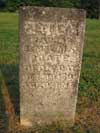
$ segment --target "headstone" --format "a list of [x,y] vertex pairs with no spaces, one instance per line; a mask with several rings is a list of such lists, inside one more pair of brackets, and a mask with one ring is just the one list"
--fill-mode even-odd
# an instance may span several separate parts
[[74,121],[76,106],[78,90],[78,86],[81,66],[84,37],[85,25],[85,11],[81,9],[68,9],[64,8],[42,7],[21,7],[20,10],[20,113],[21,125],[27,126],[42,125],[56,123],[64,124],[69,126],[73,125]]

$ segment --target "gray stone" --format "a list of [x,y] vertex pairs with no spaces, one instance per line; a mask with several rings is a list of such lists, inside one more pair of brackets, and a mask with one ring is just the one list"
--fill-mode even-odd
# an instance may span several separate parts
[[74,121],[76,106],[80,73],[82,58],[84,38],[85,24],[85,11],[80,9],[72,9],[45,7],[47,8],[41,7],[21,7],[20,10],[20,113],[21,125],[27,126],[42,125],[55,123],[59,123],[68,126],[73,125]]

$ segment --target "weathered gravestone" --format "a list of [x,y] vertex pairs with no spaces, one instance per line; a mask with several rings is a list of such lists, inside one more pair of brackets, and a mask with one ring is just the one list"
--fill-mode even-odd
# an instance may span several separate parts
[[20,112],[21,124],[27,126],[31,126],[36,124],[40,125],[56,123],[71,125],[73,124],[74,120],[76,105],[77,100],[78,86],[80,71],[82,56],[84,38],[85,24],[85,14],[84,10],[73,9],[41,7],[22,7],[20,10],[20,108]]

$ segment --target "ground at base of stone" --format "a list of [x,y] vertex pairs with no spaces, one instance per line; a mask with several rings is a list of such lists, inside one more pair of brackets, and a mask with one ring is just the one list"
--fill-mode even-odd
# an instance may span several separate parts
[[78,101],[77,108],[75,123],[75,125],[74,126],[70,128],[62,129],[62,127],[54,125],[47,126],[43,127],[36,127],[32,129],[28,129],[20,126],[18,120],[19,122],[19,118],[18,117],[15,121],[15,125],[13,125],[12,129],[8,130],[10,128],[5,126],[8,126],[6,125],[5,125],[4,120],[0,119],[0,133],[100,133],[100,106],[99,108],[100,103],[100,99],[98,99],[94,101],[86,97],[80,97]]

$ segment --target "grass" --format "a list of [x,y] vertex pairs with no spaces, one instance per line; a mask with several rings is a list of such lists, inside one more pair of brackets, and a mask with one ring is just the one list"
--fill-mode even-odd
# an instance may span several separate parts
[[[65,132],[72,133],[100,133],[100,119],[99,121],[100,113],[100,62],[100,21],[98,20],[93,20],[87,19],[86,28],[85,43],[84,50],[82,67],[80,80],[79,89],[79,94],[77,107],[76,116],[75,126],[65,131]],[[8,118],[6,118],[4,103],[2,93],[2,80],[5,80],[5,85],[9,92],[11,99],[11,101],[15,107],[15,112],[18,117],[19,111],[19,93],[18,72],[18,60],[19,56],[18,51],[19,48],[18,43],[18,14],[12,13],[0,13],[0,70],[3,76],[0,76],[0,132],[2,133],[6,133],[7,131],[6,127],[7,127],[7,123],[5,127],[5,123]],[[55,129],[53,133],[59,133],[59,132],[63,133],[64,132],[59,130],[59,129],[52,126],[53,127],[48,127],[45,129],[41,130],[41,132],[46,133],[53,132],[52,128],[53,129]]]
[[83,59],[82,69],[81,73],[80,86],[80,92],[78,92],[82,95],[88,96],[94,98],[94,97],[98,97],[100,94],[100,21],[96,20],[87,20],[86,33],[85,39],[85,43]]
[[7,63],[15,63],[18,59],[18,15],[13,13],[0,13],[0,63],[4,64]]

